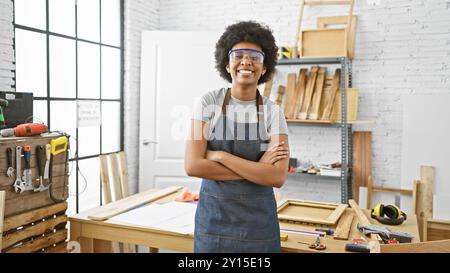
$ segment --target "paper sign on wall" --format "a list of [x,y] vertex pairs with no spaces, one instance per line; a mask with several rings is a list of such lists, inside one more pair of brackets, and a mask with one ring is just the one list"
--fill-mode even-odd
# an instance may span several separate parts
[[82,101],[78,100],[77,103],[77,128],[86,127],[91,127],[100,126],[101,124],[101,117],[100,102],[98,101]]

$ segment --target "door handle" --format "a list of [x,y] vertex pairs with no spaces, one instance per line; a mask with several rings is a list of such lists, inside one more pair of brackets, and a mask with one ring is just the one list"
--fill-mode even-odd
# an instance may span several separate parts
[[150,144],[157,144],[158,142],[147,139],[144,139],[142,142],[142,144],[146,146]]

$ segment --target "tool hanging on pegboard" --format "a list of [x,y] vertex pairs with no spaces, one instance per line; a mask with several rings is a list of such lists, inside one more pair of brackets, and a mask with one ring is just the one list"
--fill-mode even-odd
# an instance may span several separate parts
[[[56,139],[52,139],[50,143],[50,151],[49,176],[50,181],[49,186],[49,191],[50,197],[53,201],[58,202],[64,202],[68,197],[68,192],[66,192],[67,178],[68,180],[67,171],[67,165],[69,153],[68,154],[69,146],[69,136],[65,135]],[[65,153],[64,170],[64,178],[63,191],[60,197],[56,196],[53,190],[53,162],[56,156],[62,153]]]

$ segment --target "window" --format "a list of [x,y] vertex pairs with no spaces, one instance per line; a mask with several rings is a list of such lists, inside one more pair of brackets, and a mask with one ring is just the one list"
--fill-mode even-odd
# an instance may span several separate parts
[[[16,92],[34,92],[34,116],[49,125],[51,131],[63,131],[70,134],[71,159],[69,165],[71,172],[69,184],[69,215],[97,206],[101,204],[101,188],[98,155],[123,150],[123,87],[123,0],[14,0],[15,51],[16,57]],[[77,124],[77,113],[80,102],[100,107],[99,123],[83,126]]]

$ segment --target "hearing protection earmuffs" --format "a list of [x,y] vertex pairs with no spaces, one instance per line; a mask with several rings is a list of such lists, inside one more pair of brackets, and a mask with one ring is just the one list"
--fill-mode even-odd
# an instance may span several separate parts
[[399,225],[403,223],[406,219],[407,218],[406,213],[400,210],[401,209],[394,205],[388,205],[378,204],[372,209],[371,213],[371,217],[383,224],[392,225]]

